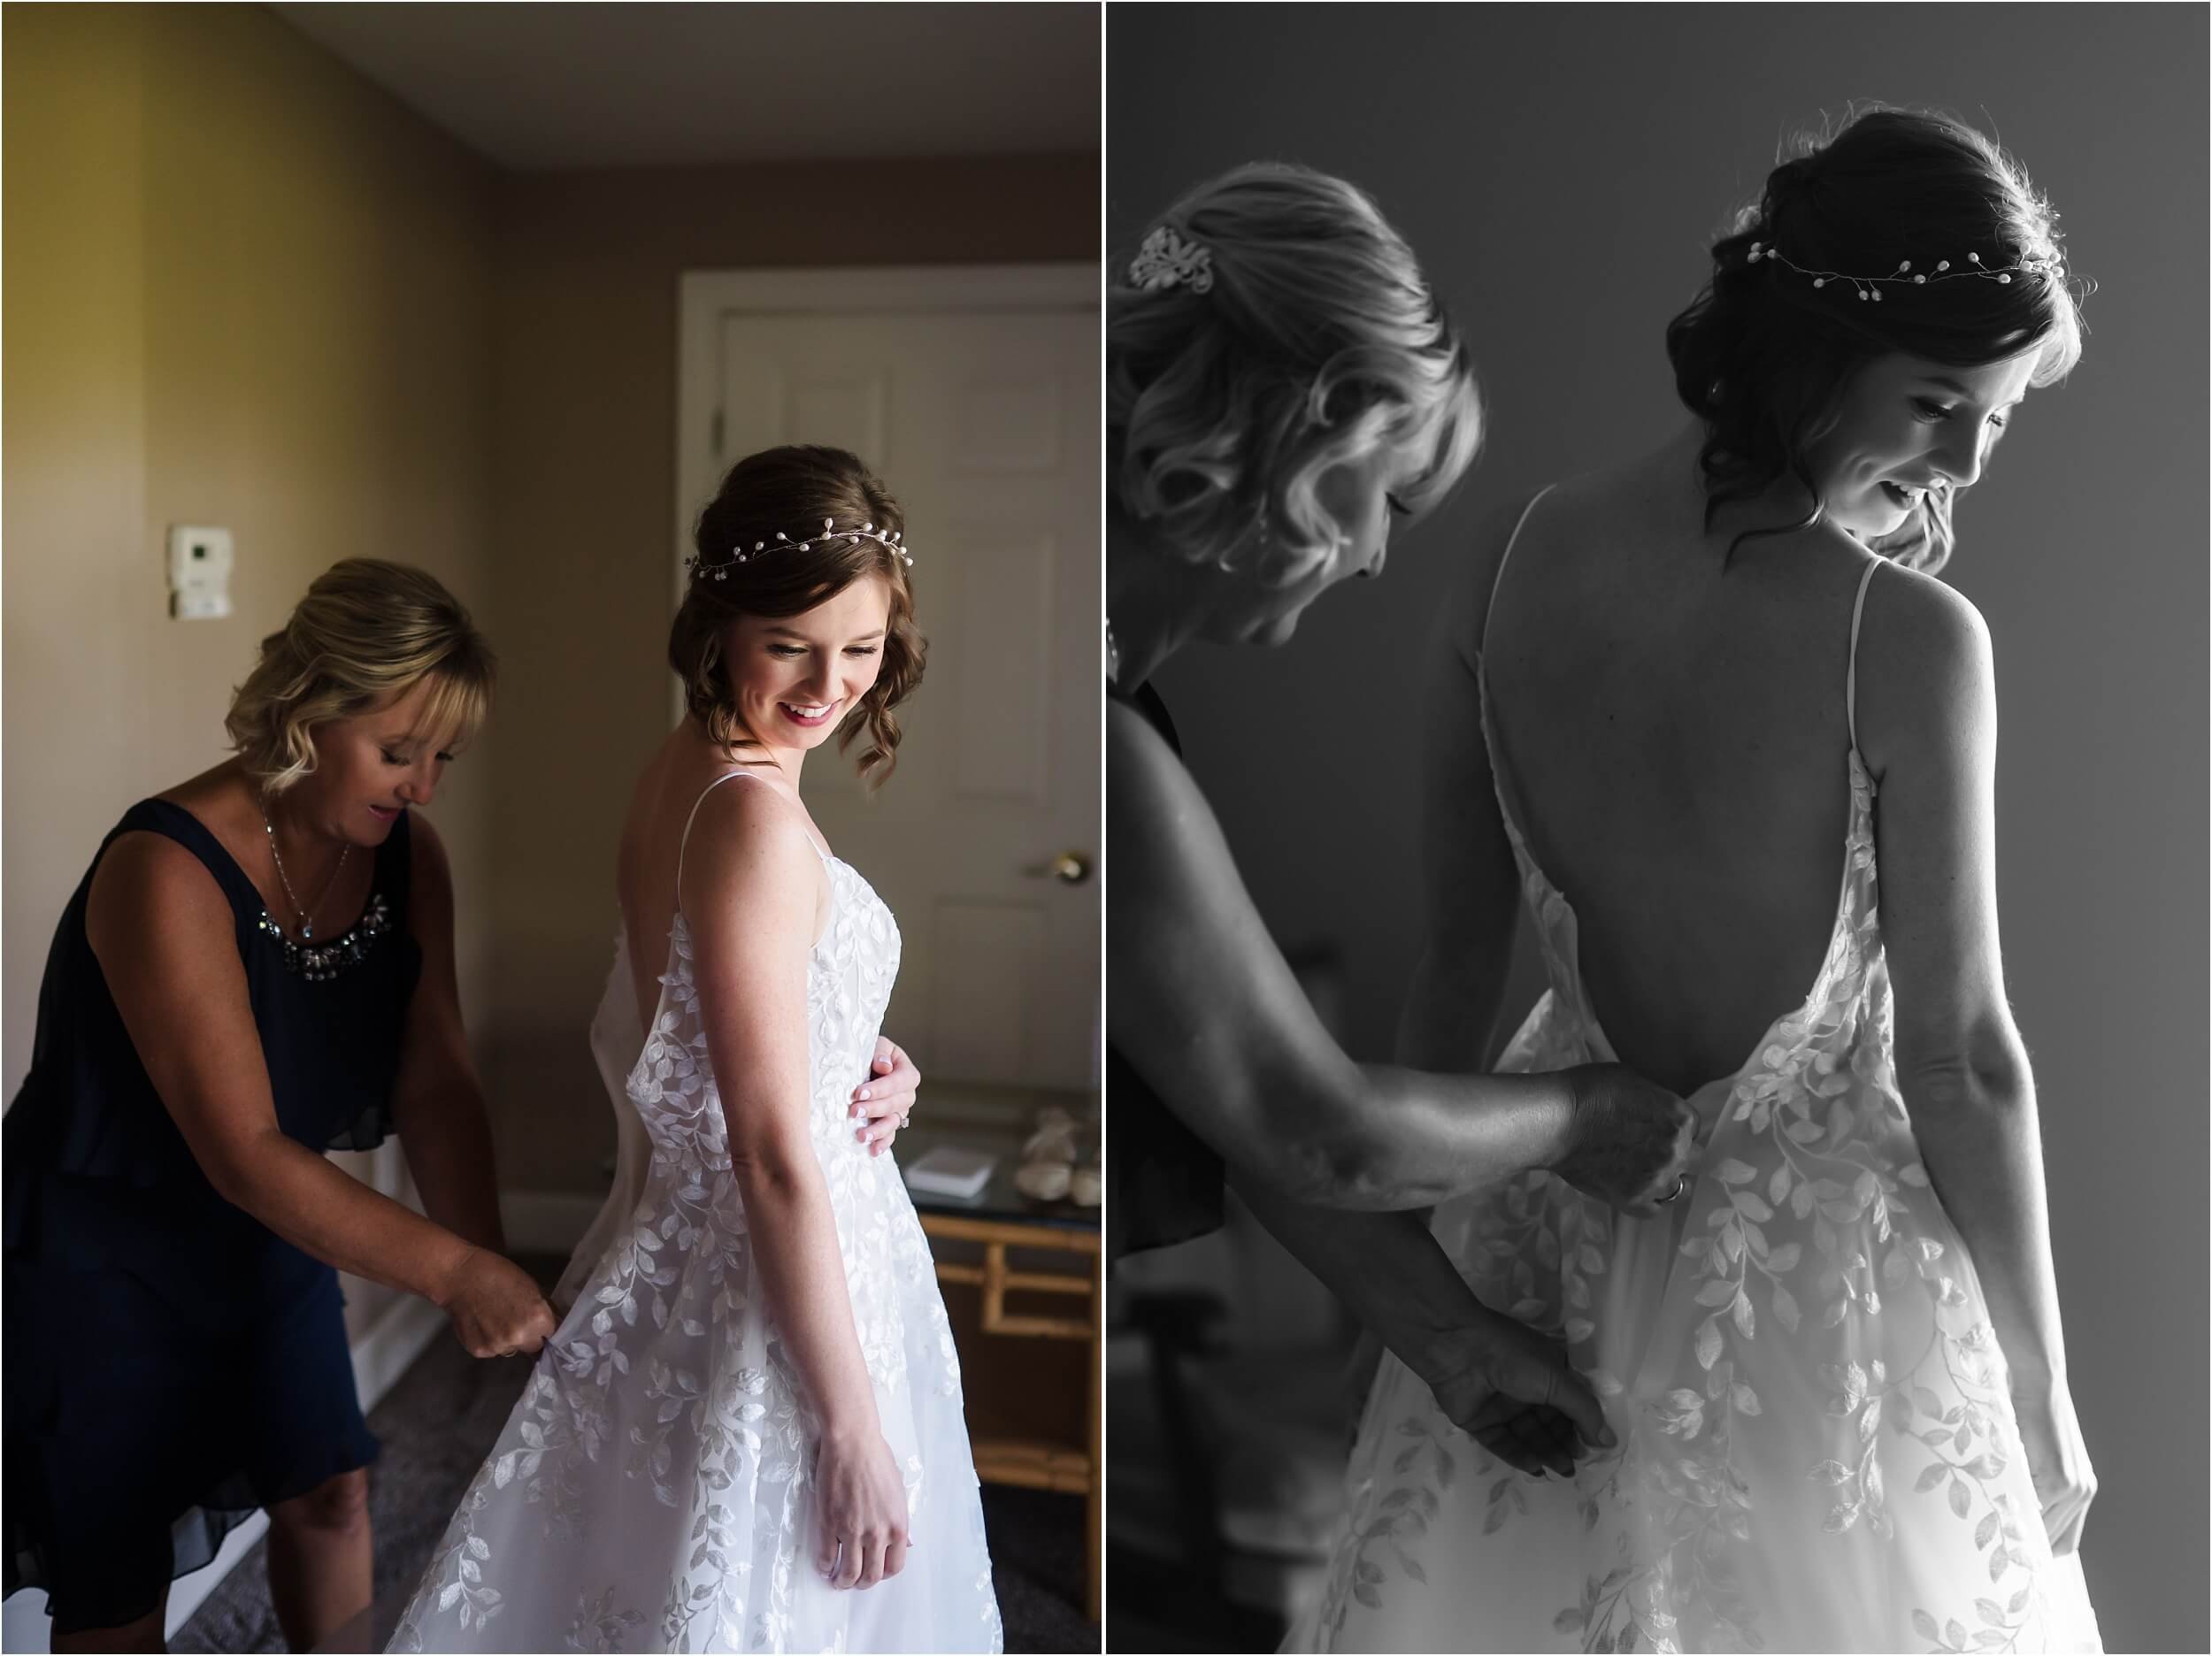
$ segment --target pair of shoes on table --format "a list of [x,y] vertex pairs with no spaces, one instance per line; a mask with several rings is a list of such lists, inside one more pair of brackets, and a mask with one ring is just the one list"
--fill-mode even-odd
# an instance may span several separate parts
[[1087,1132],[1065,1108],[1048,1105],[1039,1112],[1036,1129],[1023,1147],[1022,1162],[1014,1177],[1017,1187],[1033,1199],[1049,1201],[1066,1200],[1085,1207],[1096,1207],[1101,1200],[1102,1184],[1095,1148],[1094,1128]]

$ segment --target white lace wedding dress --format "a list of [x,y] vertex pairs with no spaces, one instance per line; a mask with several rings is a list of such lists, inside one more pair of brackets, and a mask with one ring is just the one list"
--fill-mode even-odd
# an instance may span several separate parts
[[[1572,1483],[1516,1473],[1448,1422],[1425,1383],[1386,1355],[1348,1466],[1349,1510],[1320,1598],[1293,1627],[1286,1649],[1351,1651],[2093,1651],[2102,1648],[2078,1558],[2051,1555],[1975,1265],[1929,1183],[1893,1069],[1893,1008],[1877,905],[1873,786],[1855,746],[1840,892],[1826,959],[1802,1007],[1775,1022],[1740,1069],[1695,1093],[1706,1152],[1686,1195],[1659,1218],[1624,1216],[1542,1172],[1517,1177],[1440,1208],[1432,1230],[1483,1301],[1559,1337],[1597,1391],[1620,1446],[1581,1461]],[[1578,975],[1576,914],[1532,858],[1491,725],[1485,682],[1483,715],[1502,809],[1550,984],[1497,1065],[1526,1073],[1615,1059]]]
[[617,1187],[555,1298],[573,1302],[441,1542],[388,1648],[407,1651],[767,1651],[998,1652],[1002,1642],[955,1348],[925,1238],[891,1156],[871,1157],[848,1118],[851,1093],[866,1074],[900,958],[900,936],[890,912],[856,870],[826,857],[833,912],[808,965],[811,1139],[831,1195],[849,1295],[885,1436],[904,1475],[915,1544],[900,1575],[869,1590],[833,1590],[814,1568],[816,1418],[764,1300],[693,982],[690,934],[677,914],[650,1036],[637,1031],[631,974],[621,937],[592,1043],[623,1125]]

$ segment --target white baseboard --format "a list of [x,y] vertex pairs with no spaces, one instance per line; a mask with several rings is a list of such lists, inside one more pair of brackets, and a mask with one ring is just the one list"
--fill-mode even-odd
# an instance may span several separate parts
[[511,1252],[570,1254],[582,1239],[603,1208],[603,1198],[572,1192],[509,1191],[500,1196],[501,1220]]
[[447,1327],[447,1317],[434,1304],[409,1292],[398,1298],[351,1346],[350,1353],[359,1404],[365,1414],[375,1407],[396,1382]]

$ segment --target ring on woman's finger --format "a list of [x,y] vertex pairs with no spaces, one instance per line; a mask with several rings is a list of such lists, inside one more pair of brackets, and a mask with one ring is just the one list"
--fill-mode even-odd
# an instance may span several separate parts
[[1686,1188],[1686,1176],[1678,1176],[1675,1189],[1665,1196],[1656,1199],[1660,1204],[1671,1203],[1679,1198]]

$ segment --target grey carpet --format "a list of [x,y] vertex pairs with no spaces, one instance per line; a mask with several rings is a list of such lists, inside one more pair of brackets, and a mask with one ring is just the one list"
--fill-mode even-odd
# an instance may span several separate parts
[[[474,1361],[442,1334],[394,1385],[368,1419],[384,1450],[370,1477],[377,1627],[387,1631],[403,1607],[463,1492],[503,1425],[534,1366],[529,1357]],[[1100,1629],[1083,1617],[1083,1505],[1078,1497],[986,1485],[982,1499],[1008,1652],[1098,1652]],[[170,1643],[173,1652],[286,1651],[268,1591],[265,1541],[240,1562]],[[549,1284],[565,1261],[523,1260]]]

